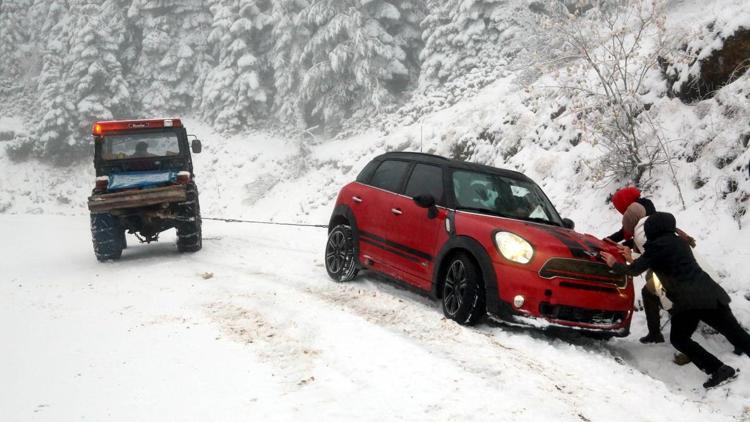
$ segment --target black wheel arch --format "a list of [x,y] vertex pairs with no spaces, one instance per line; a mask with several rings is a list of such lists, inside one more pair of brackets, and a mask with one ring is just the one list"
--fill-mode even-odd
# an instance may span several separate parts
[[352,236],[354,247],[354,253],[357,260],[359,256],[359,238],[357,222],[353,212],[349,206],[345,204],[340,204],[335,207],[330,219],[327,231],[329,235],[335,226],[342,224],[346,224],[350,226],[352,232]]
[[452,236],[441,249],[435,259],[436,265],[434,266],[432,278],[432,289],[431,293],[434,298],[440,298],[442,289],[443,277],[449,263],[449,258],[459,252],[467,253],[478,264],[483,279],[486,298],[486,305],[488,313],[497,314],[501,313],[501,308],[498,290],[497,276],[489,256],[482,245],[474,239],[466,236]]

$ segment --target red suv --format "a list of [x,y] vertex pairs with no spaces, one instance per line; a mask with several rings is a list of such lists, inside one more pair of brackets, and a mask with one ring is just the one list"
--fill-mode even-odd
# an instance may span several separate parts
[[336,281],[352,280],[360,269],[373,270],[427,292],[441,301],[445,316],[462,324],[474,324],[487,314],[515,322],[570,327],[607,335],[624,336],[628,334],[633,310],[634,291],[631,279],[613,274],[598,256],[602,250],[618,255],[615,247],[592,236],[575,232],[573,222],[560,216],[538,185],[521,173],[419,153],[393,152],[378,156],[364,168],[355,180],[340,191],[330,222],[325,257],[326,272]]

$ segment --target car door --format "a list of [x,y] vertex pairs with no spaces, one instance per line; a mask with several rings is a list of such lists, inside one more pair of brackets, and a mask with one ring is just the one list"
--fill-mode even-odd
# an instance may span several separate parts
[[409,161],[397,160],[384,160],[375,170],[358,196],[354,200],[353,206],[357,220],[361,255],[367,261],[371,261],[371,267],[398,278],[398,274],[389,262],[391,248],[387,244],[389,216],[391,216],[392,202],[403,185],[403,181],[410,166]]
[[416,163],[404,188],[404,194],[393,198],[388,233],[388,242],[397,252],[390,255],[393,265],[409,274],[406,280],[422,288],[428,288],[431,282],[432,272],[432,262],[438,249],[437,240],[439,232],[444,226],[445,213],[440,213],[432,218],[428,217],[428,209],[420,207],[414,202],[413,197],[428,194],[434,197],[438,206],[444,204],[444,187],[443,170],[440,166],[420,163]]

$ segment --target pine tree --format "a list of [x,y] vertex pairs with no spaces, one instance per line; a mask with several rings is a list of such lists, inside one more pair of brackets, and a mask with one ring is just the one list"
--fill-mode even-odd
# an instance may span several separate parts
[[473,85],[484,85],[496,79],[504,65],[511,61],[529,42],[528,38],[534,34],[527,29],[533,27],[534,17],[528,6],[520,2],[508,2],[504,0],[430,0],[429,13],[422,24],[425,46],[422,52],[422,70],[420,87],[427,88],[443,85],[459,77],[466,79],[466,75],[470,74],[474,76]]
[[301,101],[309,125],[324,124],[329,130],[338,128],[342,121],[354,112],[365,114],[377,110],[393,101],[394,87],[403,86],[398,82],[409,79],[408,56],[395,37],[388,32],[387,27],[401,19],[401,12],[392,2],[381,0],[315,0],[302,12],[303,19],[314,33],[303,51],[302,62],[303,75],[300,88]]
[[129,32],[136,34],[133,38],[131,47],[124,52],[123,63],[132,63],[133,75],[139,82],[134,88],[134,95],[139,101],[138,109],[144,114],[155,115],[180,114],[189,111],[200,95],[199,87],[202,83],[202,76],[210,70],[211,59],[208,55],[206,37],[211,24],[211,16],[201,0],[134,0],[128,11]]
[[214,18],[209,40],[213,47],[218,65],[209,72],[204,83],[201,109],[202,115],[222,130],[236,130],[251,127],[257,119],[265,117],[268,113],[268,104],[271,92],[267,78],[268,67],[265,61],[265,55],[270,48],[270,32],[272,27],[269,13],[270,3],[264,1],[248,0],[224,0],[212,7]]
[[299,94],[300,78],[300,60],[304,47],[309,41],[311,34],[301,17],[301,12],[310,5],[307,0],[275,0],[272,5],[271,14],[273,45],[269,54],[269,63],[273,72],[274,88],[274,98],[272,110],[276,118],[282,122],[302,130],[305,126],[305,117],[300,104]]
[[118,37],[124,30],[124,11],[117,8],[115,2],[96,0],[81,0],[72,6],[73,18],[69,21],[72,26],[70,41],[70,49],[64,59],[65,77],[65,90],[71,101],[75,105],[79,127],[74,147],[88,148],[89,141],[88,132],[91,122],[102,119],[123,118],[131,116],[131,101],[129,87],[123,76],[122,67],[118,59],[119,48]]
[[22,62],[25,53],[24,48],[26,45],[29,37],[25,23],[26,21],[26,14],[31,2],[27,0],[0,0],[0,59],[0,79],[12,80],[21,74],[23,65]]

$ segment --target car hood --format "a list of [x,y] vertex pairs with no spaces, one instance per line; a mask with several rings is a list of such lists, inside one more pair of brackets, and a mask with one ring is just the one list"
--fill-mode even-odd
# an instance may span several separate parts
[[572,258],[596,261],[601,261],[600,254],[603,251],[611,253],[619,256],[617,247],[613,244],[601,240],[589,234],[583,234],[570,229],[554,226],[539,224],[526,224],[526,229],[532,239],[528,239],[535,247],[539,251],[544,251],[546,256],[557,257]]
[[165,170],[163,171],[153,171],[129,172],[110,174],[109,179],[108,190],[112,191],[119,190],[154,187],[172,183],[176,180],[176,172]]

